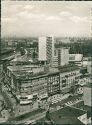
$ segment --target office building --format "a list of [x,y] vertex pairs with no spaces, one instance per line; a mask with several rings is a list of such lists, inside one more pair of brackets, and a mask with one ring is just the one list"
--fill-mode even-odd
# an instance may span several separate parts
[[51,64],[52,62],[52,58],[54,50],[54,41],[53,37],[39,37],[38,46],[38,60],[42,62],[49,63]]
[[83,54],[69,54],[69,63],[71,63],[75,64],[79,66],[82,66],[83,64]]
[[54,52],[52,62],[52,67],[58,67],[58,50],[56,49],[54,49]]
[[55,48],[54,53],[53,59],[53,63],[52,66],[55,67],[67,65],[69,64],[69,48],[61,47],[63,48]]
[[64,94],[69,92],[72,86],[76,86],[74,85],[78,84],[78,82],[80,78],[81,74],[80,73],[80,69],[76,66],[72,66],[68,65],[68,66],[63,67],[59,69],[60,71],[60,87],[61,93],[63,93]]
[[61,66],[68,65],[69,61],[69,48],[62,47],[64,48],[59,48],[58,51],[58,65]]

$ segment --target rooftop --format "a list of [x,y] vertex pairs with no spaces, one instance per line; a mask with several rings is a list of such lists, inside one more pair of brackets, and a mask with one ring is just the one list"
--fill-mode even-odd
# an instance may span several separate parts
[[87,115],[88,117],[92,117],[92,107],[85,105],[83,105],[79,108],[83,108],[83,110],[87,111]]
[[69,61],[82,61],[83,57],[83,54],[69,54]]
[[87,112],[78,108],[67,106],[66,107],[56,111],[53,113],[50,114],[54,117],[55,117],[59,115],[59,116],[63,117],[67,116],[68,117],[78,117],[86,113]]
[[[53,122],[54,121],[55,124],[62,125],[67,125],[65,124],[69,125],[73,124],[74,125],[80,125],[84,124],[80,122],[77,118],[82,115],[86,113],[86,111],[82,110],[72,107],[69,107],[69,106],[62,109],[58,110],[53,113],[54,112],[50,113],[50,118]],[[40,120],[42,120],[42,121],[46,118],[44,118]]]
[[[54,122],[53,120],[54,124],[55,125],[84,125],[81,121],[76,118],[72,117],[63,117],[59,118],[55,118]],[[44,125],[42,124],[45,123],[45,125],[53,125],[52,122],[53,121],[49,121],[45,118],[42,119],[40,119],[39,122],[38,120],[36,125],[38,125],[40,122],[40,125]]]
[[28,80],[41,77],[49,75],[54,75],[55,73],[55,75],[59,73],[57,69],[51,68],[50,69],[47,73],[47,71],[45,71],[45,67],[44,66],[32,65],[21,65],[17,66],[9,66],[7,67],[9,71],[11,71],[14,76],[18,79],[24,80]]
[[[74,65],[69,65],[57,68],[53,68],[49,67],[48,69],[48,67],[46,68],[45,66],[41,66],[32,64],[30,65],[22,65],[8,66],[7,69],[13,73],[14,76],[15,74],[16,78],[18,78],[27,80],[37,77],[35,78],[39,77],[43,77],[45,74],[45,76],[47,75],[51,76],[49,75],[55,75],[59,73],[68,72],[75,71],[73,70],[78,70],[79,69],[78,66]],[[49,70],[46,70],[47,69]]]
[[10,66],[6,67],[12,72],[17,71],[25,71],[32,70],[32,68],[42,68],[37,66],[39,65],[18,65],[16,66]]
[[58,67],[60,72],[62,73],[63,72],[70,72],[76,70],[80,69],[79,68],[78,66],[73,64],[68,64],[70,65],[60,66]]

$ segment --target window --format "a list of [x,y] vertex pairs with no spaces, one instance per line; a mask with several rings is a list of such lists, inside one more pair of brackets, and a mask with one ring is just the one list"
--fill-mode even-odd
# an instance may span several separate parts
[[65,87],[66,85],[66,79],[63,79],[62,82],[62,87]]
[[66,87],[66,83],[64,83],[63,82],[62,87]]
[[57,54],[55,49],[54,54],[55,57]]
[[63,78],[62,83],[66,83],[66,79],[64,79]]

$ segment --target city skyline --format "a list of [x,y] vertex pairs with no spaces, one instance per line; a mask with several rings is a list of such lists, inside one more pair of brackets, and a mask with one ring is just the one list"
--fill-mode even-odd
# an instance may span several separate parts
[[71,36],[86,37],[91,35],[91,19],[90,21],[91,15],[91,10],[92,2],[89,1],[89,2],[82,1],[80,5],[80,1],[74,2],[76,1],[69,2],[64,1],[56,2],[58,1],[50,2],[43,1],[43,2],[36,1],[26,2],[22,1],[20,2],[16,1],[10,2],[4,2],[3,0],[2,4],[1,13],[1,36],[15,36],[19,37],[42,36],[47,36],[51,34],[51,35],[56,36]]

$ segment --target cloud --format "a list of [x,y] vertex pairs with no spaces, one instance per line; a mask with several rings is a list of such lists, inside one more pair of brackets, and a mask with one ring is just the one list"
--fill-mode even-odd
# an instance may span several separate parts
[[88,17],[84,17],[74,16],[69,18],[71,19],[69,20],[71,20],[75,23],[82,23],[80,22],[84,23],[82,22],[86,23],[90,22],[90,18],[89,20]]
[[29,5],[25,5],[24,8],[24,10],[29,11],[35,8],[33,7],[35,6]]
[[54,21],[62,21],[62,18],[61,18],[57,16],[49,16],[45,19],[48,21],[52,20],[51,21],[53,20]]
[[30,20],[31,22],[31,18],[33,20],[34,18],[34,21],[37,20],[35,21],[40,20],[41,20],[45,18],[46,18],[45,14],[40,14],[42,13],[39,14],[26,11],[24,11],[17,14],[17,16],[18,18],[26,20]]
[[[9,34],[13,35],[15,34],[18,36],[25,36],[38,35],[45,34],[49,35],[50,34],[59,35],[63,34],[76,35],[76,34],[80,35],[84,34],[88,34],[89,32],[90,27],[89,26],[90,22],[88,17],[90,14],[87,8],[85,7],[87,5],[85,2],[85,6],[83,6],[80,6],[80,2],[79,4],[71,4],[69,1],[67,5],[66,2],[62,4],[55,2],[46,3],[42,2],[40,3],[34,2],[30,4],[22,2],[15,2],[13,3],[5,4],[5,3],[3,4],[1,14],[2,12],[1,21],[2,31],[1,31],[3,35],[7,35]],[[89,9],[89,6],[88,7]]]
[[1,17],[1,22],[5,23],[3,22],[7,23],[10,23],[14,21],[16,21],[17,18],[4,17]]
[[64,17],[68,17],[72,16],[72,13],[68,11],[62,11],[61,13],[60,11],[60,16]]

